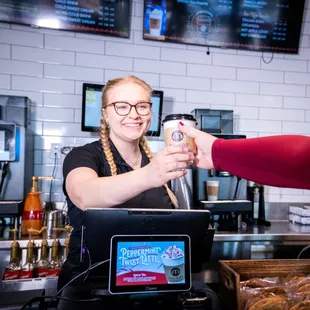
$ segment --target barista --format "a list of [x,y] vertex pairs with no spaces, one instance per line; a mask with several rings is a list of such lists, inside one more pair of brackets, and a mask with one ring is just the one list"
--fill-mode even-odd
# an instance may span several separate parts
[[[178,204],[175,196],[169,188],[167,183],[186,174],[187,163],[193,160],[194,155],[185,148],[179,147],[167,147],[161,151],[153,158],[144,135],[149,129],[151,118],[151,87],[135,76],[130,76],[109,81],[104,88],[102,98],[102,116],[100,128],[100,140],[74,149],[67,155],[63,165],[64,184],[63,189],[68,201],[68,213],[73,230],[70,239],[70,251],[67,259],[60,274],[58,286],[59,289],[80,272],[79,263],[82,217],[83,210],[90,208],[106,208],[110,207],[131,208],[177,208]],[[89,289],[80,284],[79,286],[69,286],[63,290],[62,297],[73,299],[87,298]],[[83,309],[90,306],[85,303],[76,303],[61,299],[57,309]],[[101,308],[100,304],[91,304],[92,309]]]

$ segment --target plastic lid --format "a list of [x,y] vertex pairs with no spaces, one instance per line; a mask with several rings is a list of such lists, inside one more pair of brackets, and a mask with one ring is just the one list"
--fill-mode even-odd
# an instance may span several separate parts
[[168,114],[162,122],[164,123],[168,121],[179,120],[183,120],[181,119],[192,121],[196,123],[197,123],[197,120],[190,114],[170,114],[169,116]]

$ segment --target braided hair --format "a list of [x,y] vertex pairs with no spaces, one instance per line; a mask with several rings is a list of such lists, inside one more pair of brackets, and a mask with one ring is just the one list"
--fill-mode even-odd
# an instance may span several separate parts
[[[109,133],[108,124],[105,118],[106,117],[102,117],[100,123],[100,139],[102,148],[110,168],[111,174],[113,176],[117,175],[117,169],[111,149],[111,146],[109,140]],[[122,83],[135,83],[143,87],[148,93],[151,97],[152,90],[150,86],[144,81],[135,76],[129,76],[124,78],[119,78],[108,81],[103,89],[102,96],[102,111],[107,107],[108,103],[108,96],[109,90],[118,85]],[[149,159],[152,160],[153,158],[151,151],[147,143],[147,140],[145,136],[141,136],[139,143],[143,149]],[[178,208],[178,202],[176,197],[167,184],[164,184],[171,201],[175,208]]]

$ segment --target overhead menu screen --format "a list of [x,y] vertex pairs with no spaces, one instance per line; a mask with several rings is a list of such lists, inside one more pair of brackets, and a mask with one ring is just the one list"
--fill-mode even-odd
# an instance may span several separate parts
[[29,0],[25,1],[9,0],[0,0],[0,21],[7,22],[25,24],[39,27],[69,30],[83,32],[88,32],[123,37],[129,37],[130,6],[131,0]]
[[304,0],[227,0],[144,0],[144,27],[143,31],[144,39],[200,45],[222,47],[292,53],[298,53],[299,42],[304,9]]

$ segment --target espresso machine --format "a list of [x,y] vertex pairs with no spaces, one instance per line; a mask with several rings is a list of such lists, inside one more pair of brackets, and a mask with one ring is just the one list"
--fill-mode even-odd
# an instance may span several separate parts
[[31,129],[30,116],[30,100],[26,97],[0,95],[0,208],[1,228],[18,228],[23,206],[23,201],[27,193],[31,187],[31,179],[34,169],[34,134]]
[[[196,207],[210,210],[212,216],[211,219],[216,229],[224,231],[235,231],[252,224],[253,214],[253,203],[248,198],[248,185],[247,181],[237,176],[225,171],[217,171],[216,169],[208,170],[197,168],[193,170],[193,185],[194,203]],[[247,136],[233,134],[233,110],[227,110],[197,109],[191,112],[194,115],[198,122],[197,128],[219,138],[228,139],[243,139]],[[212,180],[219,181],[218,200],[214,201],[208,201],[207,197],[206,182]]]

